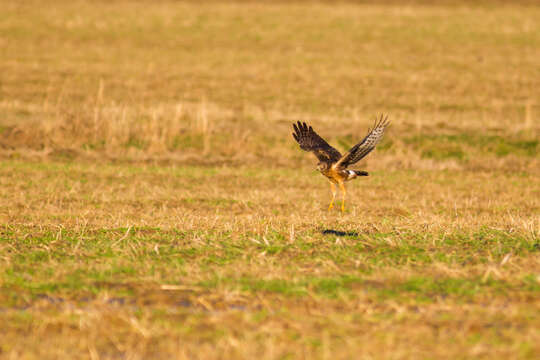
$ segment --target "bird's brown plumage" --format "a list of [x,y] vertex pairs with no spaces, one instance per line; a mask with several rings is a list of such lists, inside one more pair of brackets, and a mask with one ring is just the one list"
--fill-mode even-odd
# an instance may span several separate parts
[[352,147],[349,151],[340,158],[336,164],[336,168],[337,167],[347,168],[348,166],[356,163],[369,154],[376,146],[381,140],[383,136],[385,128],[390,124],[386,117],[381,116],[379,119],[375,121],[374,127],[368,131],[368,133],[364,139],[360,142]]
[[314,131],[311,126],[309,126],[305,123],[298,121],[297,124],[293,124],[294,132],[292,135],[299,144],[301,149],[313,152],[321,162],[329,162],[333,163],[339,160],[342,156],[340,152],[331,146]]
[[342,211],[344,211],[344,205],[345,193],[344,182],[351,180],[359,176],[368,176],[367,172],[347,170],[347,167],[358,162],[372,151],[381,140],[385,130],[389,123],[386,117],[382,116],[376,121],[373,127],[364,138],[364,139],[352,147],[348,152],[343,155],[337,150],[330,145],[314,131],[312,127],[299,121],[293,125],[294,131],[293,136],[303,150],[313,152],[319,161],[318,168],[331,182],[333,198],[329,208],[332,209],[335,196],[335,189],[333,184],[338,184],[343,193]]

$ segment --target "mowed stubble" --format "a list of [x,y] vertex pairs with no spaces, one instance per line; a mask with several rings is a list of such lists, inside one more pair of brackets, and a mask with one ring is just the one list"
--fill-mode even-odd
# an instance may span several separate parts
[[[1,356],[20,358],[219,358],[221,353],[230,358],[423,358],[534,358],[539,351],[539,176],[538,145],[540,13],[535,6],[472,6],[276,4],[214,4],[117,2],[109,4],[54,2],[38,11],[33,2],[1,3],[3,32],[1,117],[0,214],[0,285]],[[330,197],[326,181],[315,170],[316,159],[298,149],[289,132],[292,121],[308,121],[341,152],[364,136],[376,113],[388,112],[393,124],[381,145],[360,166],[371,174],[348,187],[348,212],[325,211]],[[323,230],[338,230],[358,235],[326,236]]]

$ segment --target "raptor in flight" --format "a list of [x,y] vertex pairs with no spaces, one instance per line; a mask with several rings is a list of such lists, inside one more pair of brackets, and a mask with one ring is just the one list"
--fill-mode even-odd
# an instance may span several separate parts
[[336,189],[335,185],[338,185],[342,192],[342,202],[341,211],[345,211],[345,201],[346,191],[344,183],[359,176],[369,176],[366,171],[351,170],[346,167],[356,163],[370,153],[382,139],[385,130],[389,123],[386,117],[381,116],[379,119],[375,121],[374,127],[368,131],[368,133],[362,141],[352,147],[348,152],[343,155],[337,150],[331,146],[313,130],[313,128],[305,123],[297,122],[297,124],[293,124],[294,131],[293,136],[303,150],[313,152],[319,161],[317,168],[321,173],[329,179],[333,197],[328,209],[329,210],[333,209],[336,193]]

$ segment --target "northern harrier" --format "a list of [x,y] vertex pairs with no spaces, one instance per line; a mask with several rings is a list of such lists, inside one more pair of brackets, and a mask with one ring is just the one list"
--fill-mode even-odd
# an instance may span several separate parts
[[350,170],[347,167],[359,161],[371,152],[381,140],[384,132],[389,123],[386,117],[381,116],[379,119],[375,121],[374,127],[368,131],[368,133],[362,141],[352,147],[347,153],[343,155],[337,150],[331,146],[322,138],[309,126],[305,123],[297,122],[297,124],[293,124],[294,131],[293,136],[303,150],[313,152],[319,161],[316,169],[329,179],[333,197],[328,209],[329,210],[333,209],[336,192],[335,183],[342,190],[342,203],[341,210],[343,213],[344,209],[346,191],[344,183],[359,176],[368,176],[368,172],[364,171]]

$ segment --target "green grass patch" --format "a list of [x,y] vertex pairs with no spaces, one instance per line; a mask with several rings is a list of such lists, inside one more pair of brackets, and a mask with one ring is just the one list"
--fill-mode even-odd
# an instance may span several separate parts
[[539,140],[535,140],[515,138],[511,138],[495,135],[467,134],[445,135],[427,134],[425,135],[415,135],[404,139],[405,143],[412,146],[421,152],[422,156],[439,160],[443,159],[452,158],[459,160],[466,160],[468,152],[472,150],[476,153],[491,155],[502,157],[512,154],[516,156],[520,156],[535,157],[539,155]]

